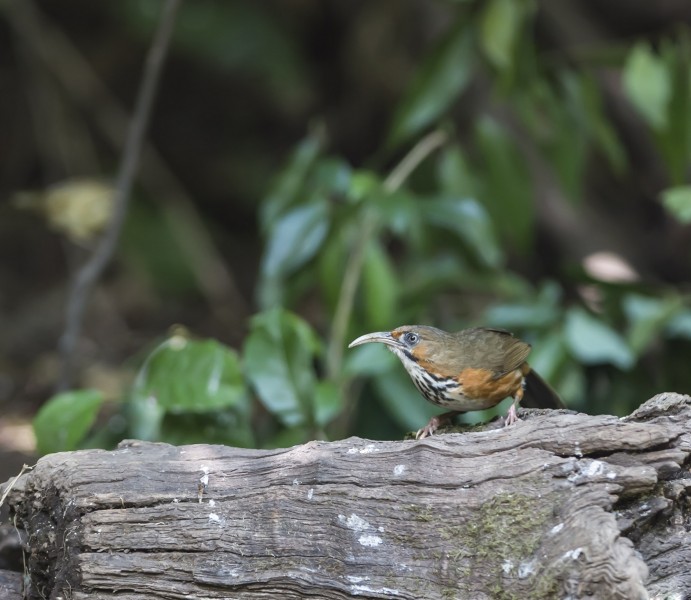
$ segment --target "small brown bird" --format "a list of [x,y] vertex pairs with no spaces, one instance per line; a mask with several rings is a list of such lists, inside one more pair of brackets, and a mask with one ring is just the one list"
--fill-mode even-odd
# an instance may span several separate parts
[[400,359],[418,390],[428,401],[451,410],[430,420],[428,424],[417,432],[416,440],[432,435],[442,424],[448,423],[456,414],[493,407],[510,395],[514,400],[507,414],[505,426],[517,422],[516,407],[525,397],[525,406],[547,408],[565,408],[557,393],[525,362],[532,347],[505,330],[490,328],[473,328],[451,333],[429,326],[405,325],[388,332],[377,332],[364,335],[349,343],[349,348],[371,342],[383,343]]

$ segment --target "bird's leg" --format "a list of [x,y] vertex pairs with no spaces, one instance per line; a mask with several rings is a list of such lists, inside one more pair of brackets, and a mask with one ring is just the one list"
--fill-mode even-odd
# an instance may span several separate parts
[[433,435],[439,427],[450,425],[454,417],[463,411],[451,411],[432,417],[429,421],[426,426],[417,431],[415,438],[417,440],[422,439]]
[[514,399],[510,407],[504,422],[504,427],[514,424],[520,420],[517,415],[516,408],[522,399],[524,394],[523,386],[521,386],[516,392],[513,397]]

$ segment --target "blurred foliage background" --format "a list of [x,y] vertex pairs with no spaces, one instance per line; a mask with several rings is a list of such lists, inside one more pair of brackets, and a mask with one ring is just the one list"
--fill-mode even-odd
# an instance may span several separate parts
[[183,3],[155,107],[147,146],[118,252],[90,302],[77,352],[78,375],[70,391],[54,396],[60,367],[57,352],[70,280],[89,255],[109,218],[112,188],[143,63],[162,4],[159,0],[120,0],[108,2],[0,1],[0,252],[0,451],[31,450],[26,424],[32,419],[40,452],[114,444],[124,437],[265,447],[352,435],[393,439],[421,426],[435,410],[418,395],[395,357],[376,344],[346,351],[347,342],[364,333],[410,323],[432,324],[450,330],[481,324],[508,328],[534,345],[531,362],[575,410],[625,415],[655,393],[691,389],[691,186],[691,5],[685,0],[405,0],[358,1],[274,0],[199,0]]

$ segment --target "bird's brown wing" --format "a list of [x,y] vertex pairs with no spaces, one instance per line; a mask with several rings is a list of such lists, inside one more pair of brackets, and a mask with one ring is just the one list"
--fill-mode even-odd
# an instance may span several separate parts
[[453,335],[463,351],[458,354],[464,357],[463,365],[457,365],[462,368],[482,368],[492,370],[494,379],[498,379],[507,373],[520,367],[525,361],[531,350],[530,345],[520,340],[504,329],[484,328],[474,328],[461,331]]

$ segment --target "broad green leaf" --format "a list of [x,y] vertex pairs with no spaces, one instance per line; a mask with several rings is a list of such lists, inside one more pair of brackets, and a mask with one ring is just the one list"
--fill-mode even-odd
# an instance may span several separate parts
[[668,113],[668,122],[671,126],[662,131],[658,132],[657,140],[662,150],[669,173],[671,182],[675,185],[680,185],[685,182],[691,153],[691,113],[689,106],[691,99],[691,70],[689,66],[691,62],[691,33],[686,29],[681,29],[674,38],[664,39],[660,45],[660,53],[670,72],[671,86],[671,94]]
[[666,189],[661,193],[662,201],[666,209],[681,223],[686,224],[691,223],[691,186],[685,185]]
[[318,262],[318,273],[320,286],[323,296],[332,311],[337,304],[343,280],[343,273],[348,257],[348,246],[346,242],[347,234],[351,231],[347,228],[340,228],[336,227],[334,233],[328,237],[323,248],[319,253],[317,258]]
[[316,384],[314,394],[314,421],[317,426],[324,427],[340,414],[343,408],[343,398],[339,387],[330,381],[321,381]]
[[490,214],[499,236],[513,243],[519,250],[526,251],[533,238],[534,214],[533,184],[522,156],[516,149],[513,141],[502,126],[489,117],[484,117],[479,120],[476,129],[477,141],[482,160],[481,168],[487,172],[483,179],[484,187],[479,198]]
[[99,410],[103,402],[103,395],[98,390],[76,390],[58,394],[49,399],[40,409],[33,421],[33,427],[37,442],[38,453],[45,454],[55,452],[76,450],[94,423]]
[[308,324],[295,315],[282,309],[274,309],[257,315],[252,319],[251,331],[245,343],[243,357],[246,373],[264,406],[285,425],[290,427],[311,423],[316,380],[313,363],[318,348],[318,340]]
[[407,245],[414,247],[420,242],[421,234],[417,197],[406,190],[402,189],[392,193],[383,192],[373,195],[370,199],[369,206],[374,212],[378,223],[397,236],[403,238]]
[[[586,117],[585,124],[590,130],[590,135],[603,152],[615,174],[619,176],[623,175],[626,170],[628,162],[628,157],[621,140],[612,123],[606,114],[600,85],[592,74],[580,74],[580,80]],[[566,136],[566,131],[561,133]]]
[[282,282],[284,278],[313,258],[320,248],[329,230],[329,216],[328,205],[325,199],[296,207],[291,209],[278,220],[270,232],[266,250],[262,260],[262,277],[259,294],[262,306],[266,308],[280,304],[282,297]]
[[399,288],[399,280],[389,257],[377,239],[373,239],[368,245],[365,254],[362,275],[362,291],[367,324],[373,329],[383,329],[391,326],[391,317],[397,313],[397,300]]
[[629,294],[623,298],[623,309],[629,321],[628,342],[636,354],[640,355],[657,335],[661,333],[667,324],[682,308],[680,297],[656,298],[648,297],[637,294]]
[[232,408],[242,412],[246,412],[247,396],[237,352],[214,340],[191,340],[176,335],[165,341],[150,354],[138,374],[132,390],[137,402],[152,402],[154,398],[159,410],[173,413],[196,412],[210,412],[225,408]]
[[387,147],[392,148],[411,139],[440,117],[465,88],[474,67],[474,61],[471,34],[464,19],[451,29],[443,41],[435,46],[433,54],[427,58],[395,113],[391,129],[388,136]]
[[448,196],[435,199],[426,200],[419,203],[419,208],[423,217],[427,222],[454,232],[465,243],[472,253],[483,265],[494,268],[498,267],[503,259],[502,253],[494,232],[491,220],[483,206],[473,199]]
[[361,170],[357,170],[352,175],[350,179],[350,184],[348,192],[348,198],[355,203],[362,201],[374,195],[382,193],[382,182],[379,176],[375,173],[371,171]]
[[628,371],[635,363],[634,354],[621,335],[604,322],[591,315],[581,308],[572,308],[567,312],[565,333],[567,345],[574,356],[583,363],[587,365],[609,363]]
[[417,312],[410,305],[413,299],[418,299],[422,309],[429,306],[429,299],[437,293],[457,288],[465,288],[466,284],[477,282],[477,271],[468,267],[457,252],[447,252],[435,254],[432,260],[420,261],[413,258],[402,267],[401,271],[406,273],[407,277],[401,282],[402,293],[405,299],[400,304],[411,311],[411,315]]
[[481,23],[481,42],[484,52],[491,63],[499,69],[506,69],[512,65],[516,40],[520,30],[524,14],[525,0],[488,0],[484,5]]
[[146,396],[133,390],[130,396],[130,400],[126,406],[129,429],[131,437],[142,440],[157,441],[162,439],[163,435],[162,431],[163,421],[167,411],[160,404],[156,396],[152,395]]
[[446,147],[440,154],[437,164],[439,184],[442,192],[462,197],[475,197],[476,187],[475,177],[472,173],[472,169],[466,160],[459,145],[453,144]]
[[666,334],[671,337],[679,337],[687,339],[691,339],[691,310],[686,309],[672,318],[667,325],[666,330]]
[[328,215],[328,205],[324,200],[297,207],[291,210],[280,219],[272,230],[268,242],[267,249],[262,262],[262,269],[265,276],[270,278],[286,274],[301,266],[315,255],[324,239],[329,228]]
[[327,157],[318,161],[315,166],[313,174],[310,180],[310,186],[328,196],[344,197],[349,196],[353,174],[351,166],[343,159],[331,157]]
[[311,135],[300,142],[286,166],[277,178],[266,198],[262,201],[261,216],[262,231],[267,232],[276,221],[291,205],[297,201],[304,190],[306,180],[319,155],[321,148],[321,141],[317,135]]
[[672,90],[670,73],[665,61],[655,54],[647,42],[638,42],[632,49],[629,54],[624,67],[623,78],[624,88],[632,102],[654,129],[661,130],[667,126],[668,118],[668,108]]
[[563,335],[560,333],[551,333],[539,341],[534,344],[532,350],[528,359],[531,365],[545,380],[549,381],[554,380],[559,369],[562,364],[567,358],[566,348]]
[[489,325],[510,329],[542,329],[553,326],[559,319],[561,315],[559,305],[562,295],[560,287],[554,282],[548,281],[542,287],[537,295],[524,301],[509,303],[503,303],[492,306],[485,311],[485,320]]

